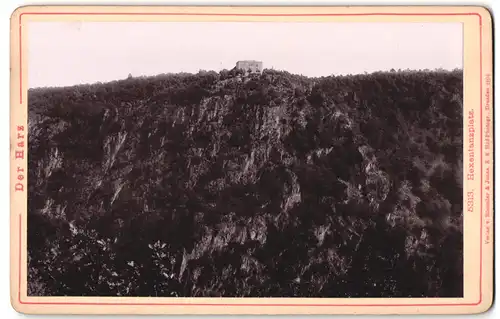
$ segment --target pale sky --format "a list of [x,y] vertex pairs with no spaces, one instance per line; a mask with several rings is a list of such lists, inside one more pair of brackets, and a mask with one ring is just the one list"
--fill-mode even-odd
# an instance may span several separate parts
[[28,44],[29,54],[29,87],[58,86],[111,81],[125,78],[130,74],[136,76],[183,72],[197,73],[200,69],[209,70],[233,69],[237,60],[261,60],[266,68],[272,68],[309,76],[321,76],[362,73],[395,69],[429,69],[442,68],[447,69],[462,68],[463,36],[461,23],[364,23],[344,22],[312,23],[182,22],[30,22]]

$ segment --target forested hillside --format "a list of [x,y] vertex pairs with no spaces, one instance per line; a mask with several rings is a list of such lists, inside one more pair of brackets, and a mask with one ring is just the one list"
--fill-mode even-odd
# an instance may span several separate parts
[[62,88],[42,88],[29,90],[29,152],[28,205],[29,295],[110,296],[399,297],[417,296],[434,297],[463,296],[462,226],[462,71],[381,72],[361,75],[311,78],[266,69],[262,74],[243,78],[234,71],[165,75]]

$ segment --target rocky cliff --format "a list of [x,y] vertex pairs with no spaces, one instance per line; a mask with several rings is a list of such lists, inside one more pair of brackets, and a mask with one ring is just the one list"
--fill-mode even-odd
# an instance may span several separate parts
[[262,74],[244,77],[233,71],[165,75],[74,87],[34,89],[29,92],[29,293],[33,295],[168,296],[264,296],[341,297],[462,296],[462,71],[405,71],[314,79],[266,69]]

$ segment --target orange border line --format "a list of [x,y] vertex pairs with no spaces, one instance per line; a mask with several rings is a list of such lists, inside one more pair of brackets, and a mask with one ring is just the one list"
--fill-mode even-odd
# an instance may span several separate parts
[[483,135],[482,120],[482,111],[483,107],[482,94],[482,18],[480,14],[476,13],[364,13],[342,14],[248,14],[226,13],[167,13],[145,12],[129,13],[111,12],[107,13],[103,12],[26,12],[19,15],[19,25],[20,89],[20,104],[22,104],[23,91],[22,84],[22,15],[111,15],[115,16],[120,15],[173,16],[249,16],[272,17],[284,16],[295,17],[334,16],[469,16],[476,15],[479,19],[480,35],[479,39],[480,45],[480,90],[481,94],[480,107],[480,143],[481,147],[480,158],[481,163],[480,170],[481,174],[480,211],[480,260],[479,283],[480,293],[479,300],[474,303],[450,303],[428,304],[281,304],[277,303],[273,304],[229,303],[222,304],[206,303],[133,303],[91,302],[87,303],[79,302],[30,302],[21,300],[21,276],[22,230],[22,214],[19,214],[19,274],[18,301],[20,304],[39,305],[68,305],[125,306],[216,306],[287,306],[342,307],[346,306],[361,307],[416,307],[439,306],[478,306],[482,301],[482,267],[483,257],[482,253],[483,217],[482,207],[483,191],[482,183],[483,179],[483,154],[482,139]]

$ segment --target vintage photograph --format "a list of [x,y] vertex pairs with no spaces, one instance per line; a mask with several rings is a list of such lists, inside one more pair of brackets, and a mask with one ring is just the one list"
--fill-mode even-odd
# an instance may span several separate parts
[[464,208],[463,24],[454,22],[169,22],[30,21],[27,25],[28,138],[27,211],[27,296],[179,297],[438,298],[464,296],[463,220]]

